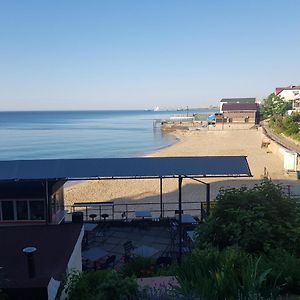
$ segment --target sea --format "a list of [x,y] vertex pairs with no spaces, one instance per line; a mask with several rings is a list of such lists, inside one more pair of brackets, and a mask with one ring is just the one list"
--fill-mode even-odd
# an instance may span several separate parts
[[[153,124],[156,120],[166,119],[175,114],[185,114],[185,112],[171,111],[155,111],[129,110],[115,111],[46,111],[0,112],[0,160],[52,159],[57,158],[94,158],[117,157],[128,157],[145,155],[161,148],[169,146],[176,142],[176,138],[172,135],[162,132],[160,128],[154,127]],[[204,114],[209,114],[213,112],[205,109],[200,109],[196,110],[190,110],[189,114],[197,113]]]

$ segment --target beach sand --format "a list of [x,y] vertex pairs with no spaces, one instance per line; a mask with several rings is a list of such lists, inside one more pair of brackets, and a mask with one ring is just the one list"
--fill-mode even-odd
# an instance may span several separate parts
[[[299,188],[294,176],[289,176],[284,173],[282,160],[275,154],[260,147],[264,136],[260,128],[259,130],[235,130],[213,131],[177,131],[173,133],[181,140],[172,146],[162,149],[147,156],[194,156],[233,155],[242,155],[246,156],[253,176],[252,178],[227,178],[205,179],[205,182],[211,183],[211,199],[214,200],[218,193],[220,187],[229,187],[252,186],[260,181],[264,173],[264,167],[266,168],[273,181],[292,185],[292,192]],[[71,205],[75,202],[91,202],[114,201],[114,203],[122,203],[131,201],[140,202],[159,202],[159,179],[143,180],[138,180],[120,180],[86,181],[65,189],[65,205]],[[205,201],[205,186],[189,179],[183,179],[183,201]],[[175,179],[163,179],[164,202],[173,202],[178,200],[178,181]]]

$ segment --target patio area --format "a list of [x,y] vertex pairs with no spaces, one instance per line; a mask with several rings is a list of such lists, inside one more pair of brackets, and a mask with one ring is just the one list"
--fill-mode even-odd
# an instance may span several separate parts
[[[90,230],[85,230],[85,238],[82,251],[83,263],[84,269],[91,269],[89,270],[112,268],[120,269],[126,261],[126,258],[142,257],[156,260],[163,257],[167,257],[171,260],[176,260],[178,253],[178,230],[175,223],[173,228],[165,225],[147,226],[143,228],[134,226],[111,226],[103,227],[95,223],[85,223],[84,226]],[[188,252],[191,250],[191,240],[188,235],[185,235],[184,242],[185,251]]]

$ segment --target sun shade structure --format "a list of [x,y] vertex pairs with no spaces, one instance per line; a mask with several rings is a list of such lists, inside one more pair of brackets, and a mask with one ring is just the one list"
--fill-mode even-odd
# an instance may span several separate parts
[[44,180],[72,180],[108,178],[155,178],[159,177],[166,178],[175,178],[180,176],[195,177],[245,177],[252,176],[245,156],[214,156],[196,157],[165,157],[121,158],[78,159],[29,160],[0,161],[0,181]]
[[136,179],[151,179],[156,178],[160,180],[160,205],[161,217],[163,217],[163,187],[162,182],[164,178],[174,178],[178,179],[178,204],[179,216],[178,221],[179,241],[179,252],[178,261],[180,264],[183,250],[182,241],[183,237],[182,224],[182,183],[184,178],[189,178],[198,182],[206,185],[206,215],[209,216],[210,206],[210,184],[203,181],[204,178],[221,177],[225,178],[232,177],[250,177],[252,176],[245,156],[211,156],[201,157],[196,156],[192,157],[153,157],[131,158],[110,158],[88,159],[64,159],[42,160],[30,160],[0,161],[0,196],[6,193],[16,191],[25,186],[22,192],[34,191],[36,189],[31,188],[32,184],[37,184],[44,196],[46,214],[45,216],[46,224],[50,224],[57,216],[53,217],[52,208],[52,201],[57,188],[61,188],[66,181],[73,180]]

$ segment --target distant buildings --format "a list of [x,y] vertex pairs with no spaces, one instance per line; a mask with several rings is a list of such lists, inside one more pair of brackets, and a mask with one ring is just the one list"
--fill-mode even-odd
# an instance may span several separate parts
[[220,111],[222,114],[223,110],[223,105],[226,104],[239,104],[252,103],[256,103],[256,98],[222,98],[220,102]]
[[220,123],[253,124],[257,124],[259,121],[259,106],[256,102],[256,98],[223,98],[220,102],[220,113],[216,114],[216,123]]
[[300,112],[300,85],[296,86],[294,85],[290,85],[292,86],[284,87],[279,87],[275,89],[275,94],[282,97],[287,101],[292,101],[293,109],[294,110]]

